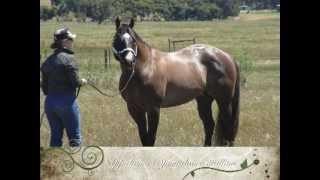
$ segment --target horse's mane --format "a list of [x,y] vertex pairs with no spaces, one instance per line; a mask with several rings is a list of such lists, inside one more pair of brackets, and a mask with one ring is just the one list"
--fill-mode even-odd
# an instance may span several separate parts
[[130,29],[129,34],[130,32],[130,35],[134,37],[136,40],[141,42],[146,46],[150,48],[152,47],[142,39],[133,29]]

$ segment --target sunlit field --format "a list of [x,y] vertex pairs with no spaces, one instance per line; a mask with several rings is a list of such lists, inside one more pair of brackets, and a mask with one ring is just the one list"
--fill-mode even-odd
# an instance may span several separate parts
[[[230,18],[226,20],[174,22],[135,22],[135,31],[149,44],[153,47],[168,52],[168,39],[189,39],[196,38],[196,42],[208,44],[219,48],[229,53],[237,60],[245,56],[247,60],[253,62],[253,69],[246,74],[246,83],[241,87],[240,110],[240,126],[234,146],[279,146],[280,142],[280,14],[275,12],[254,12],[250,14],[242,14],[237,18]],[[80,66],[80,76],[91,79],[101,89],[111,94],[117,93],[118,81],[121,73],[119,65],[112,56],[111,65],[104,69],[104,49],[111,46],[112,38],[115,32],[115,26],[110,22],[99,25],[92,23],[82,23],[70,22],[58,23],[54,21],[40,22],[41,33],[40,38],[40,51],[43,57],[50,54],[50,44],[53,38],[53,32],[58,28],[65,26],[69,27],[71,31],[77,34],[74,51]],[[78,100],[81,111],[81,126],[84,145],[117,146],[141,146],[137,128],[135,123],[128,113],[125,102],[119,95],[113,98],[102,96],[90,86],[82,87]],[[155,146],[202,146],[204,142],[204,133],[202,123],[198,116],[195,100],[186,104],[171,108],[161,109],[160,119]],[[40,130],[41,134],[41,146],[48,146],[50,138],[48,122],[45,118]],[[41,94],[41,113],[43,110],[44,96]],[[187,43],[177,45],[177,49],[190,45]],[[218,110],[216,104],[212,107],[216,117]],[[67,144],[66,136],[63,143]]]

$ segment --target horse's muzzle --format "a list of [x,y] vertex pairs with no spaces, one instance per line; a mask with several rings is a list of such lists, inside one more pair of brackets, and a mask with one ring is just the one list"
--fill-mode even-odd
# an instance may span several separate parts
[[133,64],[131,63],[135,61],[135,57],[133,53],[130,51],[125,55],[125,59],[124,57],[125,61],[129,64]]
[[126,66],[127,64],[128,69],[132,69],[135,63],[136,59],[136,58],[132,52],[128,52],[125,56],[124,59]]

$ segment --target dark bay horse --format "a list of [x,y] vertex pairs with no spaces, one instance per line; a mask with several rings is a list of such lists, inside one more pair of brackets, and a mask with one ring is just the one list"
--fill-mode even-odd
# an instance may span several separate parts
[[211,146],[215,124],[212,113],[212,104],[215,99],[219,108],[215,140],[215,145],[222,146],[233,146],[234,141],[238,130],[239,122],[239,101],[240,97],[239,76],[239,65],[233,60],[231,56],[219,49],[208,45],[200,44],[192,45],[178,51],[169,53],[163,52],[151,47],[141,39],[137,33],[133,30],[134,24],[134,19],[128,19],[121,21],[118,17],[115,22],[116,24],[116,33],[114,37],[112,46],[115,58],[120,62],[122,73],[119,84],[119,89],[121,89],[121,94],[127,105],[128,111],[137,124],[141,141],[143,146],[153,146],[155,142],[159,119],[160,108],[165,108],[180,105],[196,99],[199,116],[203,123],[205,135],[204,146]]

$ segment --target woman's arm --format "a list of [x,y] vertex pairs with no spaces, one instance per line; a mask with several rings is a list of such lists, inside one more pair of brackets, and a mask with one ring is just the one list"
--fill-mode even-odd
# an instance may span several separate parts
[[41,73],[41,79],[40,86],[42,90],[42,92],[46,95],[48,95],[48,77],[46,72],[45,69],[47,65],[46,60],[42,65],[40,69]]
[[73,57],[74,56],[69,56],[64,58],[67,58],[65,66],[66,72],[69,79],[72,87],[76,88],[80,86],[81,86],[81,81],[79,77],[79,70],[78,65]]
[[41,87],[42,90],[45,95],[48,95],[48,78],[46,74],[42,71],[41,72],[42,74]]

